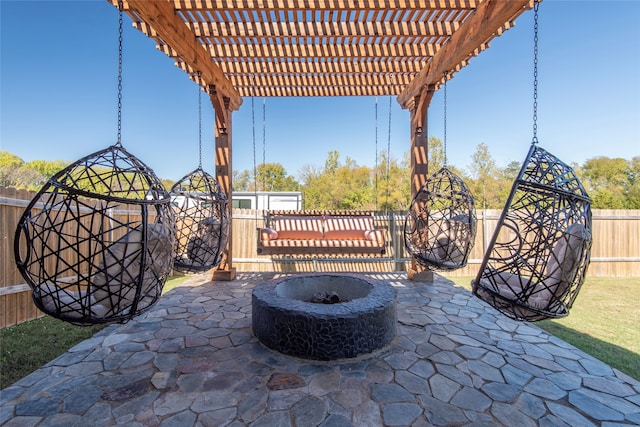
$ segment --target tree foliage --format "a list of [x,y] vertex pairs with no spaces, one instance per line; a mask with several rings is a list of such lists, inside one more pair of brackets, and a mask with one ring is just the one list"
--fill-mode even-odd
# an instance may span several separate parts
[[597,157],[589,159],[585,162],[582,168],[582,177],[586,188],[593,200],[593,207],[604,209],[640,209],[640,155],[628,160],[620,158]]
[[233,191],[249,191],[249,189],[251,178],[250,174],[248,170],[238,171],[234,170],[232,177],[233,187]]
[[52,161],[36,160],[26,163],[19,157],[5,150],[0,150],[0,186],[12,187],[31,190],[39,190],[46,182],[53,175],[64,168],[68,163],[60,160]]
[[475,199],[475,205],[477,209],[500,208],[504,205],[508,192],[505,196],[504,188],[511,188],[511,183],[505,186],[507,180],[501,173],[490,153],[488,146],[481,142],[472,156],[472,162],[469,167],[470,173],[470,178],[466,181]]
[[[407,151],[405,154],[402,162],[400,162],[383,151],[380,155],[377,168],[373,171],[377,179],[377,192],[374,187],[375,194],[375,199],[372,209],[381,210],[398,210],[405,209],[409,206],[411,199],[410,190],[411,192],[410,184],[411,180],[410,173],[410,163]],[[376,187],[375,181],[373,186]]]
[[340,160],[340,153],[334,150],[328,153],[323,169],[315,169],[307,165],[304,169],[302,188],[304,192],[305,207],[309,209],[370,209],[373,199],[371,171],[368,167],[359,165],[348,157],[343,165]]
[[[298,180],[290,175],[280,163],[259,164],[256,168],[256,174],[246,170],[233,173],[233,191],[303,191],[305,209],[390,210],[405,210],[410,204],[410,167],[409,152],[404,153],[401,161],[385,152],[380,153],[374,167],[359,165],[355,160],[348,157],[343,161],[337,149],[328,152],[323,166],[303,165],[298,174]],[[620,158],[597,157],[586,160],[582,165],[572,165],[593,200],[592,208],[600,209],[640,209],[640,155],[628,160]],[[475,197],[477,209],[499,209],[503,207],[513,182],[521,167],[521,163],[514,161],[503,168],[497,167],[486,144],[480,143],[471,157],[466,174],[447,163],[448,168],[463,178]],[[0,186],[39,190],[50,177],[68,165],[65,161],[34,160],[27,163],[17,156],[5,150],[0,150]],[[445,150],[439,138],[429,137],[429,173],[434,173],[445,164]],[[169,190],[174,182],[163,180],[165,187]]]
[[429,174],[431,175],[439,171],[446,163],[448,167],[449,165],[445,158],[445,151],[443,142],[438,138],[431,136],[428,140],[428,164]]
[[298,191],[299,187],[299,184],[294,177],[288,175],[284,167],[278,163],[263,163],[256,166],[256,178],[254,184],[254,189],[257,182],[257,191]]

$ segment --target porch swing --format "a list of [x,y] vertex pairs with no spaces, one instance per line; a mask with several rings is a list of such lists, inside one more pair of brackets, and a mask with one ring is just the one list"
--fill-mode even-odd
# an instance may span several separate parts
[[444,79],[444,166],[428,178],[413,198],[405,218],[404,227],[404,236],[405,248],[417,263],[430,270],[449,271],[464,267],[467,263],[470,252],[474,245],[476,234],[476,218],[473,195],[464,181],[447,167],[447,84],[448,76],[445,72]]
[[171,211],[169,194],[151,169],[123,148],[121,141],[122,71],[122,3],[119,8],[118,119],[117,141],[115,145],[89,155],[68,166],[50,178],[30,202],[19,220],[15,235],[14,252],[17,267],[31,289],[34,303],[43,312],[61,320],[80,325],[120,322],[125,322],[149,310],[160,298],[164,284],[171,271],[174,237],[174,219]]
[[[338,210],[270,210],[265,212],[265,227],[258,229],[257,254],[262,255],[317,255],[353,254],[362,255],[372,254],[382,255],[386,253],[385,230],[375,227],[374,212],[364,211]],[[376,101],[376,148],[377,146],[377,99]],[[255,163],[255,130],[254,132],[254,165]],[[388,117],[392,117],[390,108]]]
[[230,225],[230,218],[227,197],[214,177],[209,174],[202,169],[202,127],[200,75],[199,71],[196,78],[198,85],[199,152],[199,164],[195,170],[186,175],[173,185],[171,193],[173,211],[176,219],[176,248],[174,260],[174,269],[184,273],[191,273],[207,271],[219,265],[222,259],[222,252],[227,247]]
[[477,276],[473,282],[473,293],[507,316],[519,320],[534,321],[567,316],[572,305],[584,281],[589,262],[592,239],[592,216],[590,206],[591,200],[573,169],[537,145],[537,76],[538,14],[539,2],[536,0],[534,6],[534,88],[533,141],[520,171],[514,182]]

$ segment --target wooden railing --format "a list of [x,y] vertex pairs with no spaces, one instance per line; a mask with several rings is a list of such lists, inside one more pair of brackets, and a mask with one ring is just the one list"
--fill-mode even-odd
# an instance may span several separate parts
[[[387,249],[384,255],[365,256],[348,254],[337,256],[257,255],[257,229],[264,226],[264,212],[240,209],[233,210],[233,264],[237,271],[261,272],[265,271],[298,272],[328,271],[337,272],[375,272],[406,271],[411,261],[404,248],[403,232],[404,212],[375,212],[375,225],[386,230]],[[593,244],[588,276],[640,277],[640,210],[594,210],[593,215]],[[29,288],[15,266],[13,243],[17,223],[26,205],[36,193],[0,187],[0,230],[2,234],[0,261],[0,328],[20,323],[43,315],[34,307]],[[476,242],[465,268],[445,274],[449,276],[475,276],[500,214],[499,210],[477,211],[478,221]]]

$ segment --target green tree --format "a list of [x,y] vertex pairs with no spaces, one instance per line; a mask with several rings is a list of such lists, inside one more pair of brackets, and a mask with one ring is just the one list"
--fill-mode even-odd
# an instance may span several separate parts
[[583,164],[582,169],[583,182],[593,201],[592,207],[604,209],[621,209],[628,208],[636,202],[628,200],[628,197],[634,194],[634,182],[633,161],[628,161],[622,158],[610,158],[601,156],[589,159]]
[[0,185],[8,187],[15,187],[17,182],[16,178],[17,170],[24,165],[24,161],[20,157],[13,154],[5,150],[0,150]]
[[[409,152],[405,152],[402,163],[396,159],[390,158],[384,151],[380,154],[377,169],[373,171],[377,178],[377,189],[373,188],[376,196],[374,202],[373,209],[382,210],[399,210],[406,209],[409,205],[411,200],[410,195],[411,190],[410,185],[410,167]],[[374,181],[374,188],[376,186]]]
[[267,163],[265,164],[259,164],[256,169],[257,176],[255,181],[257,184],[258,191],[298,191],[301,185],[296,181],[294,177],[288,175],[284,167],[278,163]]
[[522,167],[522,163],[518,161],[511,161],[501,172],[501,178],[508,181],[513,182],[517,177]]
[[340,166],[340,162],[339,159],[340,155],[338,151],[336,150],[331,150],[328,154],[327,160],[325,162],[324,172],[330,174],[334,173],[339,166]]
[[250,183],[250,173],[247,169],[240,172],[235,170],[234,169],[232,178],[233,186],[233,191],[249,191]]
[[429,175],[433,174],[440,170],[445,164],[445,154],[443,142],[438,138],[434,136],[430,136],[428,140],[428,165]]
[[640,209],[640,156],[634,156],[629,163],[630,168],[628,175],[629,186],[627,190],[627,204],[629,209]]
[[353,162],[347,162],[347,164],[338,168],[334,173],[333,185],[330,190],[333,205],[332,209],[360,210],[372,208],[371,170],[365,166],[359,166]]
[[497,192],[495,199],[496,205],[491,207],[497,209],[501,209],[506,201],[508,197],[514,182],[516,179],[522,167],[522,163],[518,161],[512,161],[503,169],[498,168],[498,181],[495,187]]
[[0,185],[31,190],[39,190],[46,182],[49,178],[67,166],[68,163],[60,160],[52,161],[40,160],[36,160],[26,163],[19,157],[5,150],[0,150]]
[[365,166],[359,166],[353,159],[347,158],[345,164],[340,163],[340,155],[338,151],[333,150],[328,153],[324,167],[321,171],[307,165],[302,171],[305,200],[305,208],[310,209],[326,209],[330,210],[345,209],[355,210],[366,209],[371,209],[373,201],[371,170]]
[[173,186],[176,182],[172,180],[168,179],[161,179],[161,181],[164,187],[167,191],[171,191],[171,190]]
[[24,165],[37,171],[48,178],[54,175],[69,165],[69,163],[61,160],[50,161],[42,160],[34,160]]
[[23,165],[24,161],[20,157],[9,152],[5,150],[0,150],[0,167],[9,167],[13,166],[15,167]]
[[500,172],[493,159],[486,144],[480,143],[477,147],[476,151],[472,156],[472,162],[469,168],[472,179],[467,183],[469,186],[475,199],[475,204],[477,209],[494,208],[501,208],[505,201],[499,197]]

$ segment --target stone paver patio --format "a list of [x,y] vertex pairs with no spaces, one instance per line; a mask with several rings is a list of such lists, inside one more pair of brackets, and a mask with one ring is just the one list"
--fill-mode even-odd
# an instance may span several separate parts
[[441,277],[433,283],[410,282],[403,273],[371,274],[377,279],[389,281],[398,291],[398,333],[391,345],[374,354],[336,362],[307,361],[279,354],[262,346],[251,332],[251,291],[256,284],[276,276],[272,274],[241,273],[234,282],[208,282],[205,275],[194,276],[182,287],[170,291],[152,311],[126,324],[111,326],[0,393],[0,424],[7,426],[243,426],[498,426],[607,426],[640,425],[640,383],[531,324],[509,320],[459,286]]

